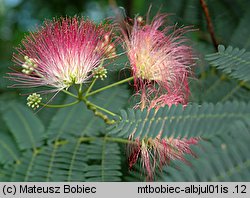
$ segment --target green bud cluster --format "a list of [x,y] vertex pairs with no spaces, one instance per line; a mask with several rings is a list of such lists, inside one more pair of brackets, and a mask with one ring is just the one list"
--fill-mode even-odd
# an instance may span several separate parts
[[41,104],[42,98],[41,99],[40,94],[34,93],[30,95],[27,97],[27,105],[33,109],[35,110],[35,109],[39,108],[40,102]]
[[22,65],[22,69],[23,67],[22,72],[25,74],[30,75],[34,70],[34,69],[38,67],[34,60],[35,59],[30,58],[27,56],[24,57],[25,61]]
[[94,76],[93,77],[97,79],[100,78],[102,80],[104,80],[107,76],[107,70],[103,67],[100,67],[96,68],[93,72]]

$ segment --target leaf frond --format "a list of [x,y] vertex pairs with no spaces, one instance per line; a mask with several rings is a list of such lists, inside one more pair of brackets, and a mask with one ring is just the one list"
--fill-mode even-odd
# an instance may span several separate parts
[[218,69],[232,77],[239,80],[248,81],[250,80],[250,52],[248,52],[244,49],[234,48],[230,46],[226,48],[222,45],[218,45],[218,52],[213,54],[210,54],[206,56],[206,60],[212,65],[213,65]]

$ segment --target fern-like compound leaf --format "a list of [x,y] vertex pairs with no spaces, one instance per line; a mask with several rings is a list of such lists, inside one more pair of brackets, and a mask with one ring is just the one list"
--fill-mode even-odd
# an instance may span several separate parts
[[196,158],[190,159],[188,160],[192,163],[188,165],[184,163],[180,162],[176,162],[170,167],[164,167],[164,174],[161,174],[163,181],[200,181],[205,182],[234,181],[245,181],[249,179],[250,173],[250,161],[249,152],[250,146],[249,142],[250,140],[250,136],[249,123],[245,123],[240,121],[234,121],[231,125],[224,133],[219,135],[212,138],[208,141],[204,141],[200,142],[200,148],[193,148],[193,150],[196,154]]
[[109,128],[110,132],[109,134],[121,137],[128,138],[132,133],[134,138],[155,137],[160,133],[162,138],[167,137],[184,137],[188,138],[193,137],[202,137],[207,138],[223,131],[227,128],[229,124],[236,120],[242,120],[245,122],[250,122],[250,104],[235,102],[228,102],[224,103],[216,103],[218,104],[205,103],[201,105],[197,104],[188,104],[185,108],[181,105],[161,108],[157,111],[153,110],[133,110],[129,109],[121,112],[122,119],[115,125]]
[[222,45],[218,45],[218,52],[213,54],[208,55],[206,56],[206,60],[208,60],[210,64],[221,70],[225,73],[236,79],[245,81],[249,81],[250,79],[250,52],[248,52],[244,49],[234,48],[230,46],[226,48]]
[[21,149],[27,149],[32,148],[34,149],[42,144],[42,140],[44,139],[45,135],[44,133],[45,129],[43,124],[37,116],[34,116],[34,113],[29,109],[23,105],[21,105],[17,103],[10,103],[5,111],[6,111],[3,115],[3,119],[14,137],[20,148]]

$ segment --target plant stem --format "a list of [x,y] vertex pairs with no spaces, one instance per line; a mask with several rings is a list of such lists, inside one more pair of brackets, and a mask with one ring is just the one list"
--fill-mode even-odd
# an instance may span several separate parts
[[114,142],[116,142],[126,144],[136,144],[136,142],[126,139],[119,138],[109,137],[104,137],[107,141]]
[[248,84],[248,83],[244,81],[241,81],[239,82],[240,86],[245,87],[245,88],[250,90],[250,84]]
[[75,98],[79,99],[80,98],[76,95],[64,89],[62,89],[63,92]]
[[79,140],[81,142],[89,142],[93,141],[97,139],[97,137],[80,137]]
[[95,141],[97,139],[105,139],[106,141],[113,142],[121,143],[126,144],[137,144],[137,143],[131,140],[121,138],[117,138],[105,136],[106,137],[80,137],[79,141],[82,142],[88,142]]
[[93,111],[95,116],[99,117],[104,120],[105,123],[111,125],[115,123],[116,121],[112,119],[109,119],[109,117],[101,112],[99,111],[98,110],[98,109],[103,111],[113,116],[117,115],[115,114],[110,111],[108,111],[108,110],[98,106],[94,104],[89,101],[88,101],[85,97],[81,99],[86,105],[88,109]]
[[205,1],[206,0],[200,0],[200,3],[206,18],[208,28],[213,44],[216,51],[217,51],[218,44],[216,39],[215,36],[214,29],[211,19],[207,5]]
[[133,75],[132,77],[127,78],[123,80],[117,82],[106,86],[91,92],[85,95],[85,97],[88,97],[95,94],[110,88],[116,86],[120,84],[122,84],[126,82],[130,81],[134,79]]
[[81,83],[79,87],[79,91],[77,92],[82,93],[82,87],[83,83]]
[[94,104],[88,101],[88,105],[92,105],[91,106],[95,107],[95,108],[107,113],[108,114],[110,114],[112,116],[118,116],[116,114],[104,108]]
[[94,78],[94,79],[91,83],[86,92],[85,95],[88,95],[89,91],[90,92],[94,85],[97,79],[98,78]]
[[77,100],[71,103],[59,105],[55,105],[49,104],[39,103],[42,105],[49,108],[59,108],[68,107],[76,104],[80,102],[80,100]]

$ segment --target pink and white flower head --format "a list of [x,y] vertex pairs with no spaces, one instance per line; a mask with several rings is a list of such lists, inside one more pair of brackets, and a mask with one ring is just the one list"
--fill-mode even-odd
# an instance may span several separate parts
[[129,164],[130,170],[137,162],[140,157],[140,161],[148,180],[153,180],[155,171],[157,169],[161,170],[163,166],[169,164],[171,160],[180,160],[186,163],[188,163],[183,155],[187,154],[195,156],[190,147],[191,145],[195,145],[199,142],[199,138],[192,138],[188,139],[184,138],[183,139],[177,138],[167,138],[161,139],[157,137],[155,138],[145,138],[141,140],[137,138],[134,142],[137,144],[129,145],[128,149],[129,157]]
[[[164,104],[166,97],[159,97],[163,95],[173,97],[170,95],[177,95],[179,103],[186,104],[188,99],[189,94],[188,77],[190,73],[190,68],[194,63],[194,58],[191,47],[185,44],[187,40],[183,35],[187,32],[191,30],[189,27],[180,28],[176,28],[176,26],[169,26],[163,27],[166,19],[166,15],[158,15],[151,21],[153,22],[144,24],[141,17],[135,18],[132,26],[127,24],[127,29],[120,28],[123,34],[124,48],[126,49],[134,78],[134,85],[136,90],[141,96],[139,107],[143,109],[154,99],[159,100],[156,102]],[[164,100],[160,101],[159,102],[160,98]]]
[[[195,57],[190,46],[186,45],[187,40],[184,36],[185,33],[191,30],[189,27],[177,28],[174,26],[164,26],[166,15],[157,15],[151,23],[143,21],[141,17],[134,18],[133,25],[126,24],[127,29],[120,28],[123,34],[124,48],[126,49],[134,78],[134,84],[137,94],[140,95],[140,102],[134,107],[142,109],[148,108],[149,112],[153,108],[157,110],[162,107],[182,104],[186,106],[190,92],[188,82],[188,78],[190,74],[191,66],[193,66]],[[170,160],[176,159],[185,161],[184,154],[193,154],[189,145],[197,144],[198,138],[185,139],[167,137],[162,139],[160,133],[155,139],[145,137],[140,141],[138,137],[135,141],[136,143],[128,146],[129,154],[129,164],[130,168],[137,162],[139,158],[149,180],[153,179],[154,173],[156,168],[161,169],[162,166],[168,164]],[[133,134],[131,134],[129,139],[133,140]]]
[[96,24],[90,20],[78,17],[74,17],[72,18],[65,18],[49,20],[45,21],[43,26],[37,29],[37,31],[26,36],[21,46],[17,48],[18,54],[14,54],[14,60],[20,67],[20,69],[16,69],[13,73],[9,73],[10,79],[17,82],[13,87],[33,87],[46,86],[51,87],[51,91],[58,91],[69,87],[74,84],[79,84],[84,83],[93,76],[93,70],[100,66],[103,60],[109,58],[115,54],[114,46],[111,40],[112,28],[109,24]]

